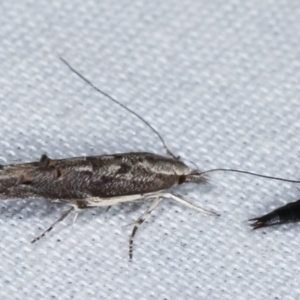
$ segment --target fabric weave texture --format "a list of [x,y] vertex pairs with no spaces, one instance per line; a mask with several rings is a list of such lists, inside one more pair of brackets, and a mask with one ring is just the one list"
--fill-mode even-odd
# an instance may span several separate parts
[[[185,162],[202,170],[214,168],[233,168],[300,180],[298,165],[300,150],[298,139],[299,130],[300,100],[300,1],[251,1],[133,0],[129,1],[57,0],[49,2],[29,0],[21,1],[2,0],[0,4],[0,58],[1,64],[0,87],[0,164],[35,161],[43,154],[56,158],[138,151],[166,154],[156,135],[135,117],[96,92],[73,73],[59,60],[60,55],[97,86],[139,114],[160,132],[169,148]],[[187,184],[174,189],[175,193],[200,206],[221,213],[220,217],[206,216],[166,199],[155,210],[147,222],[141,226],[134,242],[133,262],[128,261],[128,241],[132,226],[123,226],[135,221],[151,203],[132,203],[112,207],[107,213],[103,207],[82,212],[75,223],[69,217],[33,246],[30,241],[50,225],[66,210],[66,206],[48,202],[42,199],[2,201],[0,219],[0,299],[273,299],[298,299],[300,293],[299,282],[300,276],[299,223],[252,231],[247,221],[300,198],[299,185],[257,178],[245,175],[221,172],[211,174],[208,185]]]

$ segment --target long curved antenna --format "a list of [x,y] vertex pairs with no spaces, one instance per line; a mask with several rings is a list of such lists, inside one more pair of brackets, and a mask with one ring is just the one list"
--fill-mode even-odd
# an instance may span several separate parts
[[258,174],[256,173],[245,171],[233,169],[219,168],[215,169],[213,169],[201,172],[200,171],[200,175],[202,175],[208,173],[219,171],[232,172],[246,174],[255,176],[264,178],[276,180],[281,181],[296,183],[300,183],[300,181],[288,179],[286,179],[278,177],[271,176]]
[[178,159],[169,149],[166,145],[162,137],[157,130],[156,130],[144,119],[135,112],[129,108],[124,105],[120,102],[108,94],[104,92],[98,88],[90,81],[72,67],[66,60],[61,57],[59,57],[61,61],[65,63],[69,68],[70,70],[76,74],[88,84],[92,87],[97,91],[103,95],[109,98],[109,99],[123,108],[134,115],[147,125],[158,137],[161,141],[167,153],[175,159],[177,160]]

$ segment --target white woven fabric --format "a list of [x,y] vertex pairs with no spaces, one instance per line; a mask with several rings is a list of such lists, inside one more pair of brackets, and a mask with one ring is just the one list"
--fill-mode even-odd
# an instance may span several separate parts
[[[299,179],[300,56],[300,1],[181,1],[136,0],[120,1],[57,1],[21,1],[1,0],[0,5],[0,58],[1,64],[0,87],[0,164],[38,160],[43,153],[55,158],[122,152],[143,151],[166,154],[160,142],[150,129],[133,116],[94,91],[62,64],[58,57],[62,56],[96,85],[141,115],[159,131],[172,151],[184,160],[193,162],[202,170],[218,167],[237,168],[277,176]],[[108,211],[97,209],[81,213],[76,223],[68,218],[42,240],[31,246],[30,241],[57,219],[65,207],[42,201],[1,201],[0,228],[0,299],[272,299],[299,299],[300,255],[299,223],[253,231],[246,220],[264,214],[277,207],[300,198],[299,186],[236,174],[214,173],[208,186],[187,185],[179,187],[176,192],[196,204],[220,213],[220,218],[206,216],[166,199],[161,203],[146,223],[142,225],[135,239],[133,263],[128,261],[128,240],[132,227],[122,227],[133,221],[146,210],[148,203],[126,204],[115,207]]]

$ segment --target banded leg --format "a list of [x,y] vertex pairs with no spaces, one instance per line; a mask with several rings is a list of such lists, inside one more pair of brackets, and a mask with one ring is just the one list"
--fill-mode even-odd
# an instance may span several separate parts
[[71,208],[61,215],[61,217],[55,222],[46,230],[40,235],[31,241],[32,244],[39,240],[43,237],[44,237],[46,233],[50,232],[55,226],[66,218],[71,212],[75,210],[75,208],[73,205]]
[[139,227],[149,216],[151,212],[152,212],[162,199],[163,198],[159,197],[154,200],[153,201],[150,207],[134,222],[135,225],[132,231],[129,241],[129,259],[132,260],[133,254],[133,239]]

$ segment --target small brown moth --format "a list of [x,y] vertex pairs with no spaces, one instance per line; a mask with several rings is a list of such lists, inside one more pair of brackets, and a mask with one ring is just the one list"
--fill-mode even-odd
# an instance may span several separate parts
[[[187,182],[202,183],[206,183],[207,180],[204,176],[205,174],[217,171],[235,172],[270,179],[296,183],[300,183],[300,181],[265,175],[255,173],[241,170],[219,168],[201,172],[198,170],[191,170],[182,162],[169,150],[160,134],[144,119],[133,111],[95,86],[87,79],[69,65],[63,58],[60,59],[76,74],[97,91],[101,93],[108,98],[133,114],[148,126],[160,139],[167,153],[172,158],[168,158],[148,153],[132,153],[122,154],[124,157],[133,155],[137,158],[145,160],[146,157],[152,158],[157,163],[152,165],[146,177],[147,184],[146,193],[152,188],[152,194],[151,195],[154,199],[150,207],[135,223],[130,239],[130,248],[129,255],[132,259],[132,248],[133,238],[139,226],[163,198],[171,198],[179,202],[204,213],[217,216],[218,214],[208,211],[196,206],[177,196],[163,191],[176,184],[181,184]],[[279,208],[267,215],[249,220],[255,222],[251,225],[255,229],[268,226],[290,222],[300,221],[300,199],[298,201]],[[119,196],[120,197],[116,204],[121,202],[132,201],[139,199],[150,199],[147,196],[137,193],[139,184],[131,180],[132,192],[135,197],[128,199],[128,191],[124,190]],[[164,174],[163,184],[161,186],[150,179],[154,173],[160,177]],[[144,177],[140,174],[136,174],[135,179],[138,183]],[[137,167],[138,163],[136,159],[131,166]],[[109,199],[106,205],[110,205],[110,201]],[[130,176],[131,170],[126,174]],[[171,179],[171,184],[166,184]],[[168,173],[167,177],[165,172]]]
[[138,229],[163,198],[170,198],[176,201],[205,214],[217,216],[217,214],[199,207],[176,195],[167,191],[172,186],[185,183],[206,183],[206,177],[196,169],[191,169],[172,154],[157,131],[145,120],[113,98],[99,90],[61,58],[64,63],[74,72],[97,90],[121,106],[135,115],[145,123],[155,132],[162,142],[170,157],[166,157],[146,152],[121,153],[117,154],[83,157],[79,157],[55,160],[43,155],[39,161],[19,164],[12,164],[0,167],[0,199],[23,198],[43,198],[55,201],[67,203],[70,207],[64,214],[43,233],[32,241],[32,244],[41,238],[72,212],[76,212],[75,220],[79,211],[88,208],[102,206],[108,207],[121,203],[138,200],[152,200],[152,203],[145,213],[134,222],[134,227],[130,239],[129,256],[132,260],[133,244],[133,239]]
[[69,65],[64,59],[60,58],[70,69],[93,88],[136,116],[154,131],[161,141],[169,157],[143,152],[123,153],[108,155],[68,158],[56,160],[43,155],[39,161],[19,164],[12,164],[4,166],[0,165],[0,200],[19,198],[43,198],[53,201],[65,203],[71,207],[55,222],[39,236],[32,240],[32,244],[42,237],[70,214],[75,211],[75,219],[80,211],[89,208],[101,206],[108,207],[122,203],[139,200],[152,200],[151,206],[135,221],[129,242],[129,258],[132,259],[133,247],[133,239],[139,227],[156,207],[163,198],[170,198],[186,206],[208,215],[218,216],[218,214],[195,205],[167,190],[173,186],[188,183],[204,184],[207,180],[204,174],[216,171],[228,171],[242,173],[280,180],[289,181],[285,179],[272,177],[244,171],[229,169],[215,169],[204,172],[190,168],[185,164],[169,150],[160,134],[145,120],[133,111],[99,89]]

